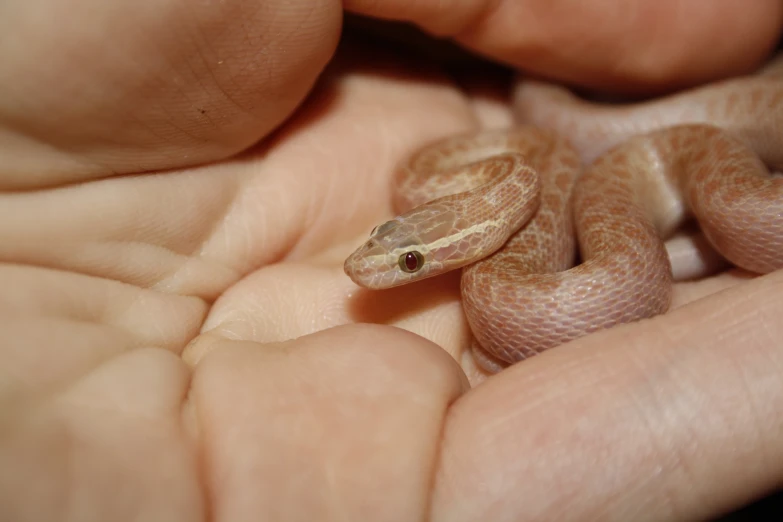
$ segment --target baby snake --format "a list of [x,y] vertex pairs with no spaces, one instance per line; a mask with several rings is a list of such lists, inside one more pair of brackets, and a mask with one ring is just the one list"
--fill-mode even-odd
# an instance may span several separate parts
[[664,241],[693,215],[710,244],[732,264],[759,275],[783,268],[783,179],[769,173],[783,166],[783,60],[777,58],[756,74],[703,86],[652,101],[621,105],[602,105],[581,100],[562,87],[528,80],[521,81],[515,90],[514,108],[521,123],[515,128],[451,137],[425,146],[403,163],[395,175],[395,206],[402,214],[374,229],[369,239],[345,260],[344,271],[358,285],[371,289],[389,288],[462,268],[461,291],[464,311],[479,347],[473,346],[479,364],[492,371],[600,329],[665,313],[671,305],[673,281],[672,267]]

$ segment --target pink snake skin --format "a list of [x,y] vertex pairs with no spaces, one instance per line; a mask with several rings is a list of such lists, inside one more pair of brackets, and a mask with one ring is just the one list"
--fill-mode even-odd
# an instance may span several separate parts
[[461,268],[462,305],[475,338],[474,354],[480,365],[490,372],[601,329],[665,313],[670,308],[674,276],[664,241],[693,216],[713,248],[735,266],[760,275],[783,268],[783,179],[769,172],[783,167],[783,64],[778,57],[755,75],[727,80],[638,104],[604,105],[581,100],[562,87],[528,80],[518,82],[513,98],[519,127],[448,138],[423,147],[402,164],[395,176],[395,206],[402,214],[374,229],[369,239],[345,260],[344,271],[358,286],[382,290]]

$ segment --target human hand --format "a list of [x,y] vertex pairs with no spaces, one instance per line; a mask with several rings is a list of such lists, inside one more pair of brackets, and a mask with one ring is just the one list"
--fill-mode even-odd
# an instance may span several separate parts
[[[702,518],[748,500],[776,485],[781,467],[779,353],[782,273],[746,281],[732,273],[678,288],[677,311],[659,319],[604,332],[525,362],[470,390],[466,377],[481,379],[463,353],[468,338],[452,276],[376,296],[360,291],[342,274],[342,259],[391,211],[387,176],[400,157],[429,139],[510,119],[506,107],[482,95],[484,85],[461,91],[442,74],[409,58],[347,42],[317,88],[292,117],[331,55],[339,32],[340,5],[332,2],[116,3],[57,4],[41,2],[3,6],[1,137],[3,193],[1,197],[3,418],[0,452],[0,511],[8,520],[377,520],[664,519]],[[462,42],[499,58],[521,56],[517,64],[593,86],[610,83],[632,89],[698,81],[754,67],[778,33],[778,3],[753,3],[737,18],[733,5],[703,7],[717,22],[698,25],[723,37],[704,54],[686,31],[613,49],[648,56],[615,71],[614,60],[581,61],[647,23],[594,35],[596,47],[564,53],[556,33],[582,38],[597,27],[588,16],[561,17],[523,43],[505,28],[517,3],[497,4],[496,14],[481,22],[482,3],[466,3],[438,12],[438,3],[348,3],[346,7],[374,15],[413,20],[440,33],[460,30]],[[265,136],[268,140],[231,159],[226,159]],[[594,7],[612,14],[616,3]]]

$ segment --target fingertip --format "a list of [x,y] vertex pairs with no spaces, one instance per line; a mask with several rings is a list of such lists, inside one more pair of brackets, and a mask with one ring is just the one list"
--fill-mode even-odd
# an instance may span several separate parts
[[[559,520],[565,508],[576,517],[645,520],[706,519],[734,508],[777,486],[783,457],[780,417],[773,413],[783,408],[778,369],[783,365],[782,326],[773,319],[783,313],[783,271],[761,277],[694,302],[658,318],[597,333],[527,360],[492,378],[459,401],[450,413],[445,430],[446,447],[434,498],[436,514],[446,520],[496,519],[500,515]],[[471,502],[467,494],[487,485],[479,502]]]
[[751,71],[762,63],[777,43],[783,22],[783,4],[776,0],[740,3],[732,0],[660,0],[603,0],[581,3],[562,0],[463,0],[456,2],[393,0],[353,0],[346,3],[346,8],[368,16],[414,23],[430,34],[453,39],[477,53],[518,68],[528,73],[559,81],[596,89],[645,94],[671,90]]
[[505,0],[481,23],[476,24],[458,38],[467,44],[533,74],[594,89],[647,94],[687,87],[721,78],[751,72],[763,62],[774,47],[780,34],[783,4],[772,0],[741,4],[729,0],[684,2],[676,0],[652,2],[645,0],[605,0],[581,4],[560,1],[532,0],[523,3]]
[[[342,21],[342,7],[336,0],[254,2],[246,0],[192,3],[185,6],[178,0],[113,3],[110,8],[98,0],[89,0],[72,5],[49,2],[46,10],[21,4],[0,22],[0,27],[24,30],[25,52],[12,52],[15,48],[0,49],[4,75],[14,79],[0,103],[1,148],[8,151],[0,185],[11,188],[33,188],[120,174],[190,166],[225,158],[250,146],[284,122],[308,94],[337,47]],[[82,20],[78,26],[60,23],[70,18]],[[38,63],[47,63],[46,67],[32,67]]]

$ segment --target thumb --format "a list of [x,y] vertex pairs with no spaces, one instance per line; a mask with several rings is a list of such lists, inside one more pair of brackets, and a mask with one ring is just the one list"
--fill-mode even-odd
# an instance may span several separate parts
[[186,2],[171,0],[57,2],[53,0],[9,3],[0,19],[0,115],[0,150],[5,151],[0,188],[23,188],[77,181],[114,174],[186,166],[226,157],[250,145],[281,123],[300,103],[331,56],[339,38],[342,13],[340,3],[333,0],[227,0],[219,2]]

